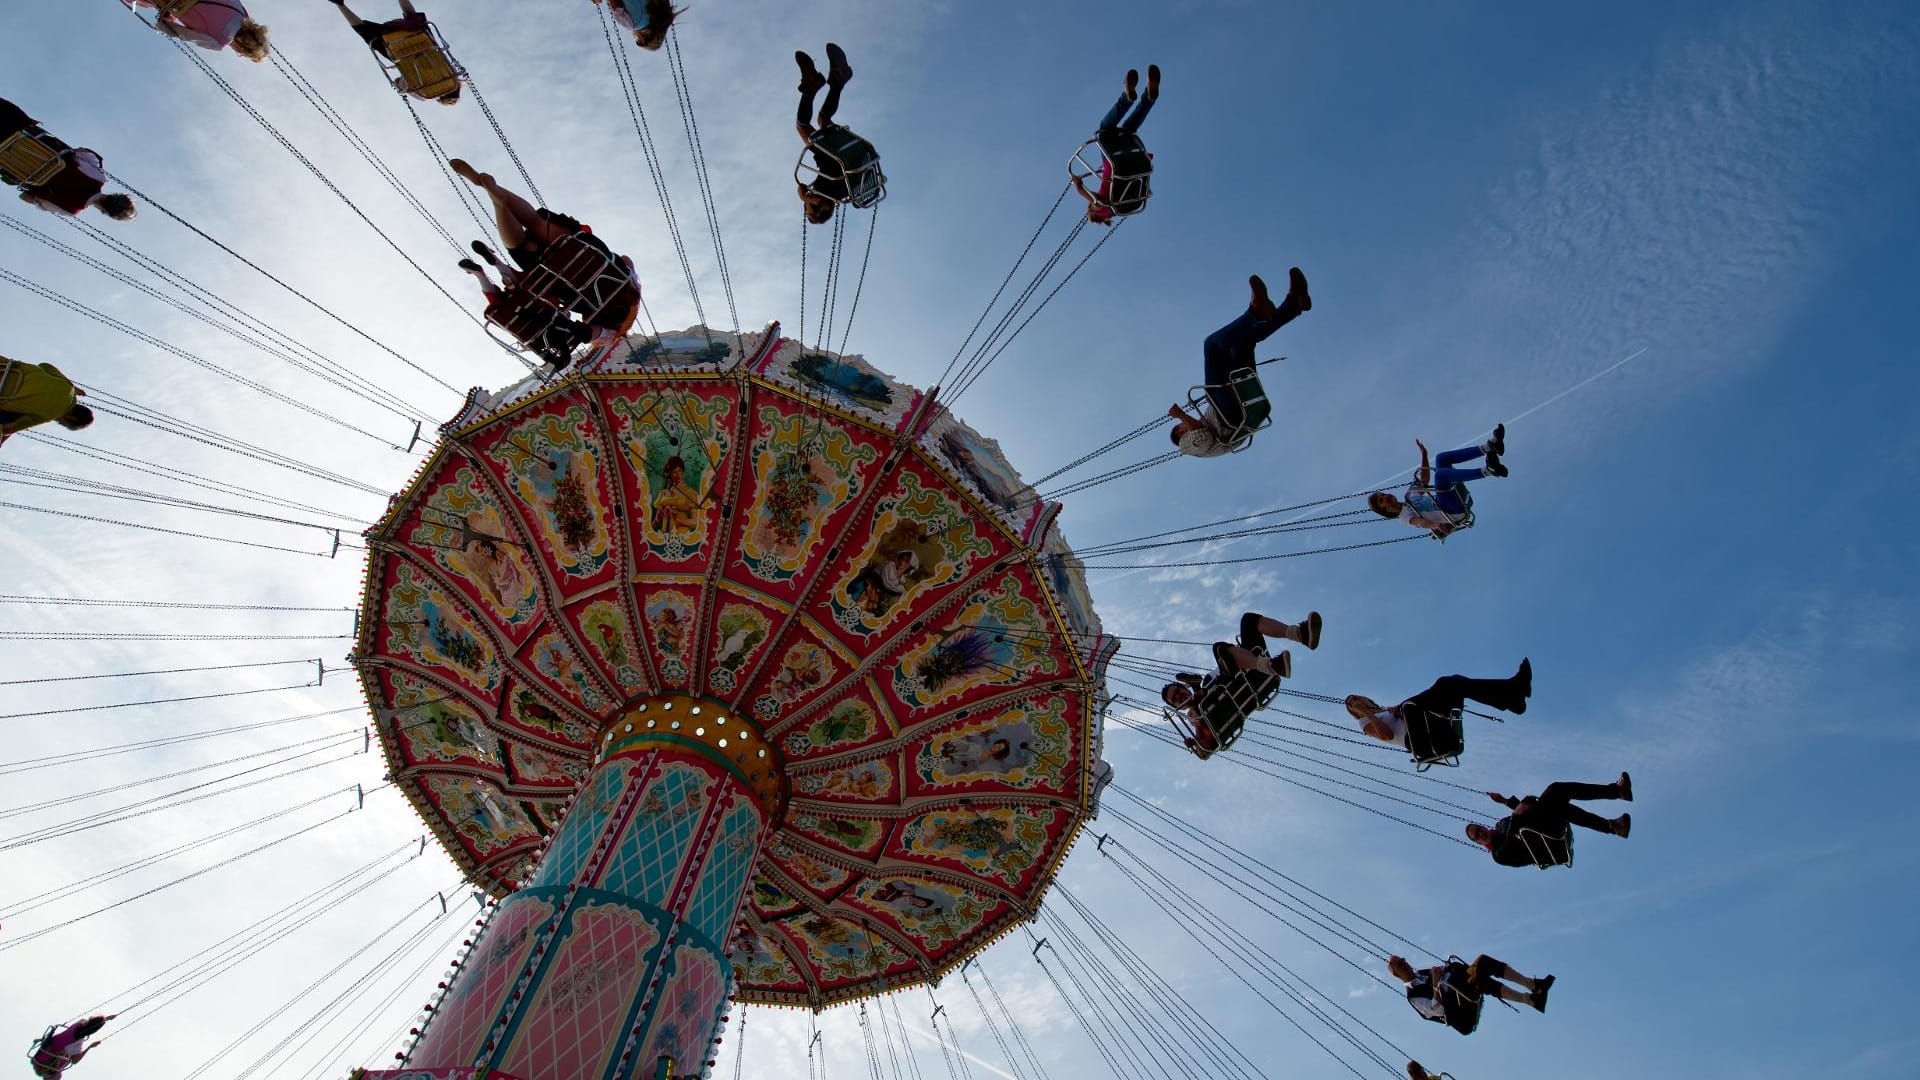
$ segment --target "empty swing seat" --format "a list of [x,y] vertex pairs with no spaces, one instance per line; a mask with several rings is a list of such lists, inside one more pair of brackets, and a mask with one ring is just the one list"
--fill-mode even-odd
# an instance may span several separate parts
[[[831,190],[821,190],[819,180],[838,181],[846,192],[835,200],[861,209],[872,207],[885,198],[885,178],[880,168],[879,155],[871,143],[844,126],[835,125],[816,132],[803,150],[795,170],[795,181],[812,191],[835,197]],[[834,168],[825,168],[818,164],[818,157],[825,157]],[[809,150],[816,157],[816,161],[809,162]]]
[[383,35],[384,44],[393,62],[388,75],[404,82],[402,92],[425,98],[439,99],[457,91],[461,85],[462,73],[452,60],[445,42],[436,28],[430,24],[427,31],[406,30],[394,31]]
[[47,141],[51,138],[35,127],[16,132],[0,141],[0,179],[13,186],[30,187],[42,185],[58,174],[67,165],[59,148]]

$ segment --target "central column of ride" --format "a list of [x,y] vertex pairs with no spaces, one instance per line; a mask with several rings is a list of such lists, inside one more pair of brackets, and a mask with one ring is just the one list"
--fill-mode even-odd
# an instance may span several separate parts
[[709,1054],[732,988],[727,939],[765,836],[777,820],[786,793],[779,754],[756,727],[716,701],[664,695],[636,703],[602,735],[600,756],[531,881],[502,901],[405,1060],[405,1072],[482,1077],[503,1074],[523,1080],[619,1080],[655,1077],[661,1058],[674,1058],[676,1075],[698,1075]]

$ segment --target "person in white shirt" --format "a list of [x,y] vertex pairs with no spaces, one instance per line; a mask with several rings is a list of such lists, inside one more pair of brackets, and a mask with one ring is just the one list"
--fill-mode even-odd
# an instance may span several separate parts
[[1491,995],[1510,1002],[1526,1003],[1541,1013],[1545,1011],[1548,993],[1556,978],[1551,974],[1536,979],[1525,976],[1500,960],[1482,954],[1470,965],[1451,958],[1444,964],[1417,970],[1401,956],[1389,957],[1388,970],[1405,984],[1409,1005],[1425,1019],[1450,1026],[1462,1034],[1471,1034],[1477,1025],[1482,997]]
[[177,15],[161,11],[157,0],[121,0],[129,6],[156,9],[154,28],[167,36],[213,51],[228,49],[255,63],[263,62],[269,54],[268,28],[251,18],[242,0],[200,0]]
[[1530,659],[1524,657],[1515,674],[1507,679],[1485,679],[1454,675],[1442,676],[1427,688],[1397,705],[1384,707],[1369,697],[1359,694],[1349,695],[1344,702],[1346,709],[1369,736],[1407,749],[1408,713],[1422,712],[1435,716],[1444,716],[1463,707],[1468,700],[1502,711],[1524,715],[1532,688]]
[[1167,413],[1176,423],[1169,437],[1182,454],[1207,458],[1227,453],[1246,416],[1230,384],[1234,372],[1255,367],[1254,346],[1313,306],[1305,274],[1297,267],[1289,269],[1289,292],[1277,306],[1270,298],[1265,282],[1257,275],[1249,276],[1252,300],[1246,312],[1207,337],[1203,344],[1205,390],[1209,405],[1198,417],[1175,403]]
[[[1510,472],[1501,459],[1505,452],[1504,424],[1497,424],[1490,438],[1477,445],[1444,452],[1430,463],[1428,449],[1421,440],[1415,439],[1421,459],[1412,484],[1399,499],[1387,492],[1373,492],[1368,497],[1368,506],[1383,517],[1402,521],[1442,539],[1460,527],[1470,508],[1467,482],[1488,477],[1506,478]],[[1466,462],[1484,458],[1483,466],[1470,469],[1459,467]]]

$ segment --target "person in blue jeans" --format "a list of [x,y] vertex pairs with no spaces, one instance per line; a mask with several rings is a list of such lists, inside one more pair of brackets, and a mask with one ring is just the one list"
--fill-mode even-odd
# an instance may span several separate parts
[[1297,267],[1289,269],[1289,292],[1277,306],[1270,298],[1265,282],[1256,274],[1249,278],[1253,301],[1242,315],[1208,336],[1203,343],[1204,377],[1209,408],[1196,417],[1176,403],[1168,409],[1168,416],[1176,421],[1169,437],[1181,453],[1202,458],[1228,453],[1233,435],[1244,421],[1244,412],[1229,383],[1233,371],[1255,367],[1254,347],[1313,306],[1305,274]]
[[[1368,506],[1384,518],[1404,520],[1412,527],[1428,530],[1441,539],[1459,527],[1458,521],[1468,510],[1466,482],[1490,477],[1508,477],[1509,471],[1500,458],[1505,453],[1503,424],[1498,424],[1489,440],[1477,445],[1444,452],[1430,465],[1427,446],[1415,439],[1422,458],[1413,483],[1399,499],[1387,492],[1372,492],[1368,498]],[[1474,468],[1460,468],[1464,463],[1483,459],[1484,465]]]
[[[1110,225],[1115,219],[1112,161],[1103,159],[1107,148],[1117,135],[1135,135],[1158,99],[1161,76],[1159,66],[1149,64],[1145,96],[1138,93],[1139,73],[1137,69],[1128,69],[1122,94],[1100,122],[1096,136],[1102,148],[1103,158],[1098,189],[1089,190],[1081,176],[1072,177],[1074,189],[1089,203],[1088,220],[1093,224]],[[1144,206],[1144,195],[1139,195],[1139,203]],[[1153,155],[1147,153],[1148,169]],[[1135,200],[1130,196],[1126,201],[1130,205]]]

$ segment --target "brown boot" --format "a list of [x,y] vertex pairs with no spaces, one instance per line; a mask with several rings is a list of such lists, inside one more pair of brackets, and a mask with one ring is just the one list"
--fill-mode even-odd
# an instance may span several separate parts
[[1303,313],[1312,310],[1313,304],[1309,291],[1306,276],[1297,266],[1289,269],[1289,286],[1288,299],[1292,301],[1299,311]]
[[795,60],[801,71],[801,80],[798,87],[799,92],[803,94],[813,93],[827,85],[827,78],[818,71],[811,56],[803,51],[796,50],[794,54]]
[[1630,814],[1624,813],[1611,821],[1612,830],[1613,834],[1621,838],[1627,838],[1630,832],[1631,820]]
[[1623,771],[1614,785],[1619,792],[1618,797],[1624,801],[1633,801],[1632,785],[1630,776],[1627,772]]
[[1252,293],[1250,309],[1258,318],[1265,319],[1273,317],[1277,309],[1269,294],[1266,284],[1258,275],[1250,275],[1249,282]]

